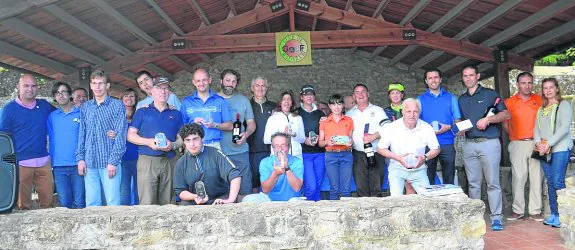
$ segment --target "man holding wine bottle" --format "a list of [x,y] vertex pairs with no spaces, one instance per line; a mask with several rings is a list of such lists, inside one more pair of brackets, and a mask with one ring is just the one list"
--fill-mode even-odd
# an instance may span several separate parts
[[462,70],[462,79],[468,91],[460,96],[458,101],[461,110],[462,120],[469,119],[474,126],[465,133],[466,138],[463,148],[463,158],[465,169],[469,184],[469,197],[473,199],[481,199],[481,184],[484,176],[487,183],[487,191],[492,223],[492,230],[497,231],[503,230],[503,226],[501,222],[502,216],[502,195],[499,181],[500,175],[501,144],[499,140],[500,130],[497,124],[509,119],[510,115],[506,107],[497,92],[491,89],[485,88],[478,84],[480,77],[477,67],[473,65],[467,65]]
[[254,132],[256,127],[253,111],[249,100],[243,95],[236,91],[238,85],[241,79],[241,75],[233,69],[224,69],[220,75],[221,90],[218,94],[226,100],[230,113],[233,117],[233,128],[231,131],[227,130],[223,130],[223,138],[220,142],[221,150],[234,162],[242,177],[242,181],[240,189],[240,198],[251,193],[252,193],[252,181],[249,157],[249,147],[246,141],[249,136]]
[[380,136],[378,132],[380,125],[380,121],[388,118],[381,107],[374,105],[369,102],[369,94],[367,86],[361,83],[354,85],[353,94],[356,104],[352,109],[346,112],[346,115],[352,118],[354,125],[353,136],[353,172],[357,189],[358,196],[363,197],[373,197],[381,195],[382,187],[383,168],[385,164],[385,158],[375,151],[373,146],[378,144]]

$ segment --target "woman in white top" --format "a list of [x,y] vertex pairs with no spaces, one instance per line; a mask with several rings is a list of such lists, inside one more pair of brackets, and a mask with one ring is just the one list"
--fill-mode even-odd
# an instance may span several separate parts
[[[267,121],[264,134],[264,144],[271,144],[271,136],[275,133],[280,132],[284,132],[291,135],[291,145],[290,154],[301,159],[302,159],[302,150],[301,143],[304,143],[305,139],[305,132],[302,118],[298,114],[296,110],[297,107],[294,101],[294,96],[292,91],[285,91],[280,96],[280,101],[277,108]],[[271,154],[274,154],[272,147]]]

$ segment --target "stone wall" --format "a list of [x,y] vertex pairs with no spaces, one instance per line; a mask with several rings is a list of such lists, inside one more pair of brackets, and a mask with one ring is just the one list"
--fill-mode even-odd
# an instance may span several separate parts
[[[349,49],[317,49],[313,52],[313,65],[309,66],[285,67],[277,67],[275,63],[275,52],[259,52],[226,54],[213,58],[212,65],[202,63],[195,66],[209,69],[213,79],[212,84],[212,89],[219,90],[219,74],[226,68],[234,69],[241,74],[241,83],[238,90],[251,98],[250,86],[251,80],[258,76],[266,77],[270,86],[268,96],[271,100],[278,101],[280,93],[286,90],[291,90],[299,96],[300,87],[305,84],[312,84],[316,89],[317,97],[322,100],[327,101],[329,95],[338,93],[345,95],[352,94],[354,84],[362,83],[369,87],[370,95],[370,101],[376,105],[388,106],[387,93],[388,84],[397,81],[404,83],[407,97],[414,97],[425,91],[422,72],[417,73],[408,71],[406,66],[401,64],[390,66],[387,59],[376,57],[373,61],[369,60],[370,53],[362,51],[351,53]],[[191,74],[183,71],[175,75],[174,89],[176,94],[181,98],[190,95],[194,90],[191,81]]]
[[564,241],[565,246],[569,249],[575,249],[575,175],[566,179],[566,184],[567,188],[562,190],[558,191],[558,200],[559,210],[561,225],[560,234]]
[[486,231],[483,216],[485,206],[481,201],[469,199],[463,195],[455,195],[448,198],[428,198],[417,195],[397,198],[352,198],[341,201],[299,202],[290,203],[282,202],[259,204],[237,204],[221,206],[173,206],[95,207],[79,210],[60,208],[16,212],[8,215],[0,215],[0,249],[101,249],[105,248],[120,249],[145,248],[150,249],[437,249],[480,249],[484,247],[483,236]]

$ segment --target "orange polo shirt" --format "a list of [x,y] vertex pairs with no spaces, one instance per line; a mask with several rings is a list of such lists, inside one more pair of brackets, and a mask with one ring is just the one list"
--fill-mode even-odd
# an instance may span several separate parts
[[[352,119],[346,115],[342,115],[342,117],[337,123],[333,118],[333,114],[330,114],[328,118],[324,122],[320,123],[320,127],[319,130],[324,132],[324,136],[325,140],[329,140],[332,136],[350,136],[350,135],[354,128],[354,124]],[[335,145],[333,146],[326,146],[326,150],[348,150],[351,148],[343,145]]]
[[519,94],[515,94],[515,95],[505,100],[505,104],[509,111],[511,116],[511,119],[507,121],[509,125],[509,136],[510,140],[517,140],[528,139],[533,138],[533,132],[535,124],[537,112],[542,104],[542,100],[541,95],[533,94],[525,101],[521,98]]

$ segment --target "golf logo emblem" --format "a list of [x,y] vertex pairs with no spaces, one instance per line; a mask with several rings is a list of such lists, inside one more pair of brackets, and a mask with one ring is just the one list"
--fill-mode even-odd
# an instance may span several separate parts
[[276,60],[278,66],[303,65],[311,65],[311,53],[310,32],[281,32],[275,34],[276,40]]

